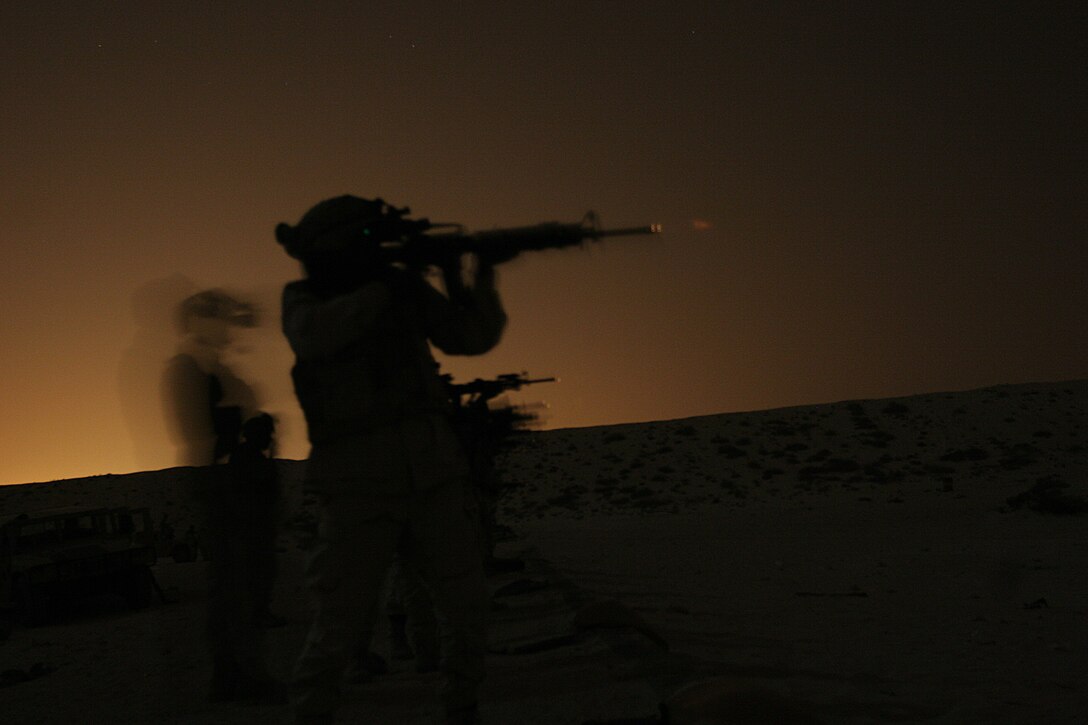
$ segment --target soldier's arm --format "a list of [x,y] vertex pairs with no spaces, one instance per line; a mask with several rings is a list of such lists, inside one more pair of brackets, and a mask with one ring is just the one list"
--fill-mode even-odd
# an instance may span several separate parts
[[190,356],[179,355],[169,362],[163,376],[161,393],[168,418],[168,427],[175,441],[180,465],[201,466],[212,464],[214,457],[215,435],[211,417],[211,406],[209,380]]
[[327,299],[316,296],[304,284],[292,283],[285,287],[282,306],[282,327],[291,347],[299,359],[315,359],[329,357],[358,339],[373,325],[378,316],[389,304],[390,296],[389,288],[385,283],[376,281],[365,285],[349,293]]
[[481,264],[477,269],[474,283],[471,287],[461,284],[460,275],[449,271],[445,274],[448,297],[424,282],[424,308],[426,317],[428,337],[443,353],[454,355],[473,355],[482,354],[493,348],[501,338],[507,319],[495,282],[495,274],[492,266]]

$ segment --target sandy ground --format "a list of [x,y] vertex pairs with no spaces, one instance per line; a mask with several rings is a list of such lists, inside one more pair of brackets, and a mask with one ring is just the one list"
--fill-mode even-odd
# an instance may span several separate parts
[[825,722],[1084,723],[1088,710],[1088,589],[1084,584],[1085,540],[1083,518],[1047,520],[1034,513],[1005,514],[959,509],[936,516],[927,504],[844,504],[813,511],[759,505],[740,513],[668,514],[619,520],[551,521],[526,526],[527,535],[579,588],[626,603],[667,638],[673,655],[696,659],[710,671],[756,683],[803,702]]
[[[210,670],[201,633],[205,600],[204,563],[162,562],[155,567],[157,579],[174,601],[139,612],[127,611],[120,602],[105,598],[89,603],[80,613],[46,626],[18,630],[0,649],[0,671],[42,662],[56,669],[49,674],[0,690],[8,723],[66,723],[87,721],[129,723],[293,723],[287,708],[213,704],[204,701]],[[494,595],[489,678],[484,689],[486,723],[556,723],[648,715],[656,712],[659,695],[640,673],[624,674],[637,659],[612,650],[617,635],[641,640],[640,634],[576,628],[572,624],[579,600],[571,602],[569,585],[531,551],[518,549],[528,556],[529,568],[523,574],[494,577],[490,582]],[[392,673],[370,684],[347,685],[341,723],[439,723],[435,698],[436,676],[415,674],[410,662],[389,659]],[[268,657],[272,674],[286,679],[306,632],[309,608],[299,584],[305,553],[294,549],[280,555],[281,573],[275,609],[289,619],[287,627],[268,631]],[[388,658],[388,632],[381,630],[373,646]],[[544,588],[518,593],[525,581]]]
[[[662,699],[680,705],[688,683],[712,681],[703,709],[727,712],[708,722],[937,723],[1084,723],[1088,721],[1088,550],[1085,513],[1051,513],[1054,502],[1076,503],[1088,493],[1088,382],[1008,388],[535,434],[501,461],[511,485],[501,515],[520,535],[503,549],[529,558],[529,572],[491,579],[495,605],[483,713],[486,723],[563,724],[654,717]],[[155,576],[178,600],[133,613],[109,599],[89,604],[81,614],[38,628],[19,628],[0,647],[0,672],[43,662],[56,669],[47,675],[0,689],[7,723],[116,722],[137,723],[289,723],[286,709],[211,705],[203,699],[209,671],[200,634],[204,599],[203,564],[161,560]],[[185,492],[192,470],[169,471],[0,488],[0,516],[55,505],[147,504],[184,530],[188,514]],[[433,676],[421,676],[395,661],[393,674],[372,684],[348,686],[342,723],[434,722]],[[275,603],[291,622],[268,636],[272,670],[285,677],[305,634],[308,606],[299,581],[305,553],[287,529]],[[292,526],[305,522],[311,508],[296,486],[301,466],[285,462]],[[528,579],[540,588],[510,595],[504,587]],[[386,652],[384,631],[374,647]]]

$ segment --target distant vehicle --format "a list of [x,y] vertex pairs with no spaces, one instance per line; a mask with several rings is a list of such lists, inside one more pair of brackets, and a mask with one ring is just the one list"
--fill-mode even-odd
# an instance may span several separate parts
[[143,608],[151,604],[156,587],[151,567],[156,563],[154,532],[149,511],[145,508],[89,508],[68,507],[20,515],[0,525],[0,619],[20,619],[30,625],[45,623],[60,608],[94,596],[119,594],[132,608]]

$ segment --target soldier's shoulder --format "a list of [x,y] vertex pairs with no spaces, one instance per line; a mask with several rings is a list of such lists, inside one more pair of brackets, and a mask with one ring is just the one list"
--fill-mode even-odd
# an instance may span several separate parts
[[164,364],[164,372],[168,375],[174,376],[183,375],[203,374],[200,365],[194,356],[185,352],[179,352],[166,360]]
[[311,285],[308,279],[303,278],[286,283],[283,289],[283,294],[285,297],[296,294],[309,293],[311,289]]

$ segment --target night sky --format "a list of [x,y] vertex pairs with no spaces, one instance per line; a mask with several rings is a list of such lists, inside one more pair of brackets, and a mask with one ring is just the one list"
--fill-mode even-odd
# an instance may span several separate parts
[[249,332],[242,357],[283,422],[282,456],[302,458],[307,448],[288,386],[289,353],[278,332],[278,293],[299,271],[273,240],[276,222],[295,222],[315,201],[345,193],[381,197],[434,220],[460,222],[472,229],[578,219],[593,208],[607,227],[663,223],[664,235],[614,240],[588,249],[527,255],[501,268],[500,283],[511,321],[502,344],[487,356],[442,361],[459,380],[522,370],[563,379],[516,395],[514,400],[548,402],[547,428],[598,425],[1022,382],[1088,377],[1086,199],[1086,5],[1082,3],[605,1],[563,2],[39,2],[0,4],[0,185],[0,340],[0,484],[172,466],[172,453],[138,460],[122,412],[119,371],[126,349],[169,350],[170,325],[152,303],[183,287],[224,286],[264,302],[266,330]]

